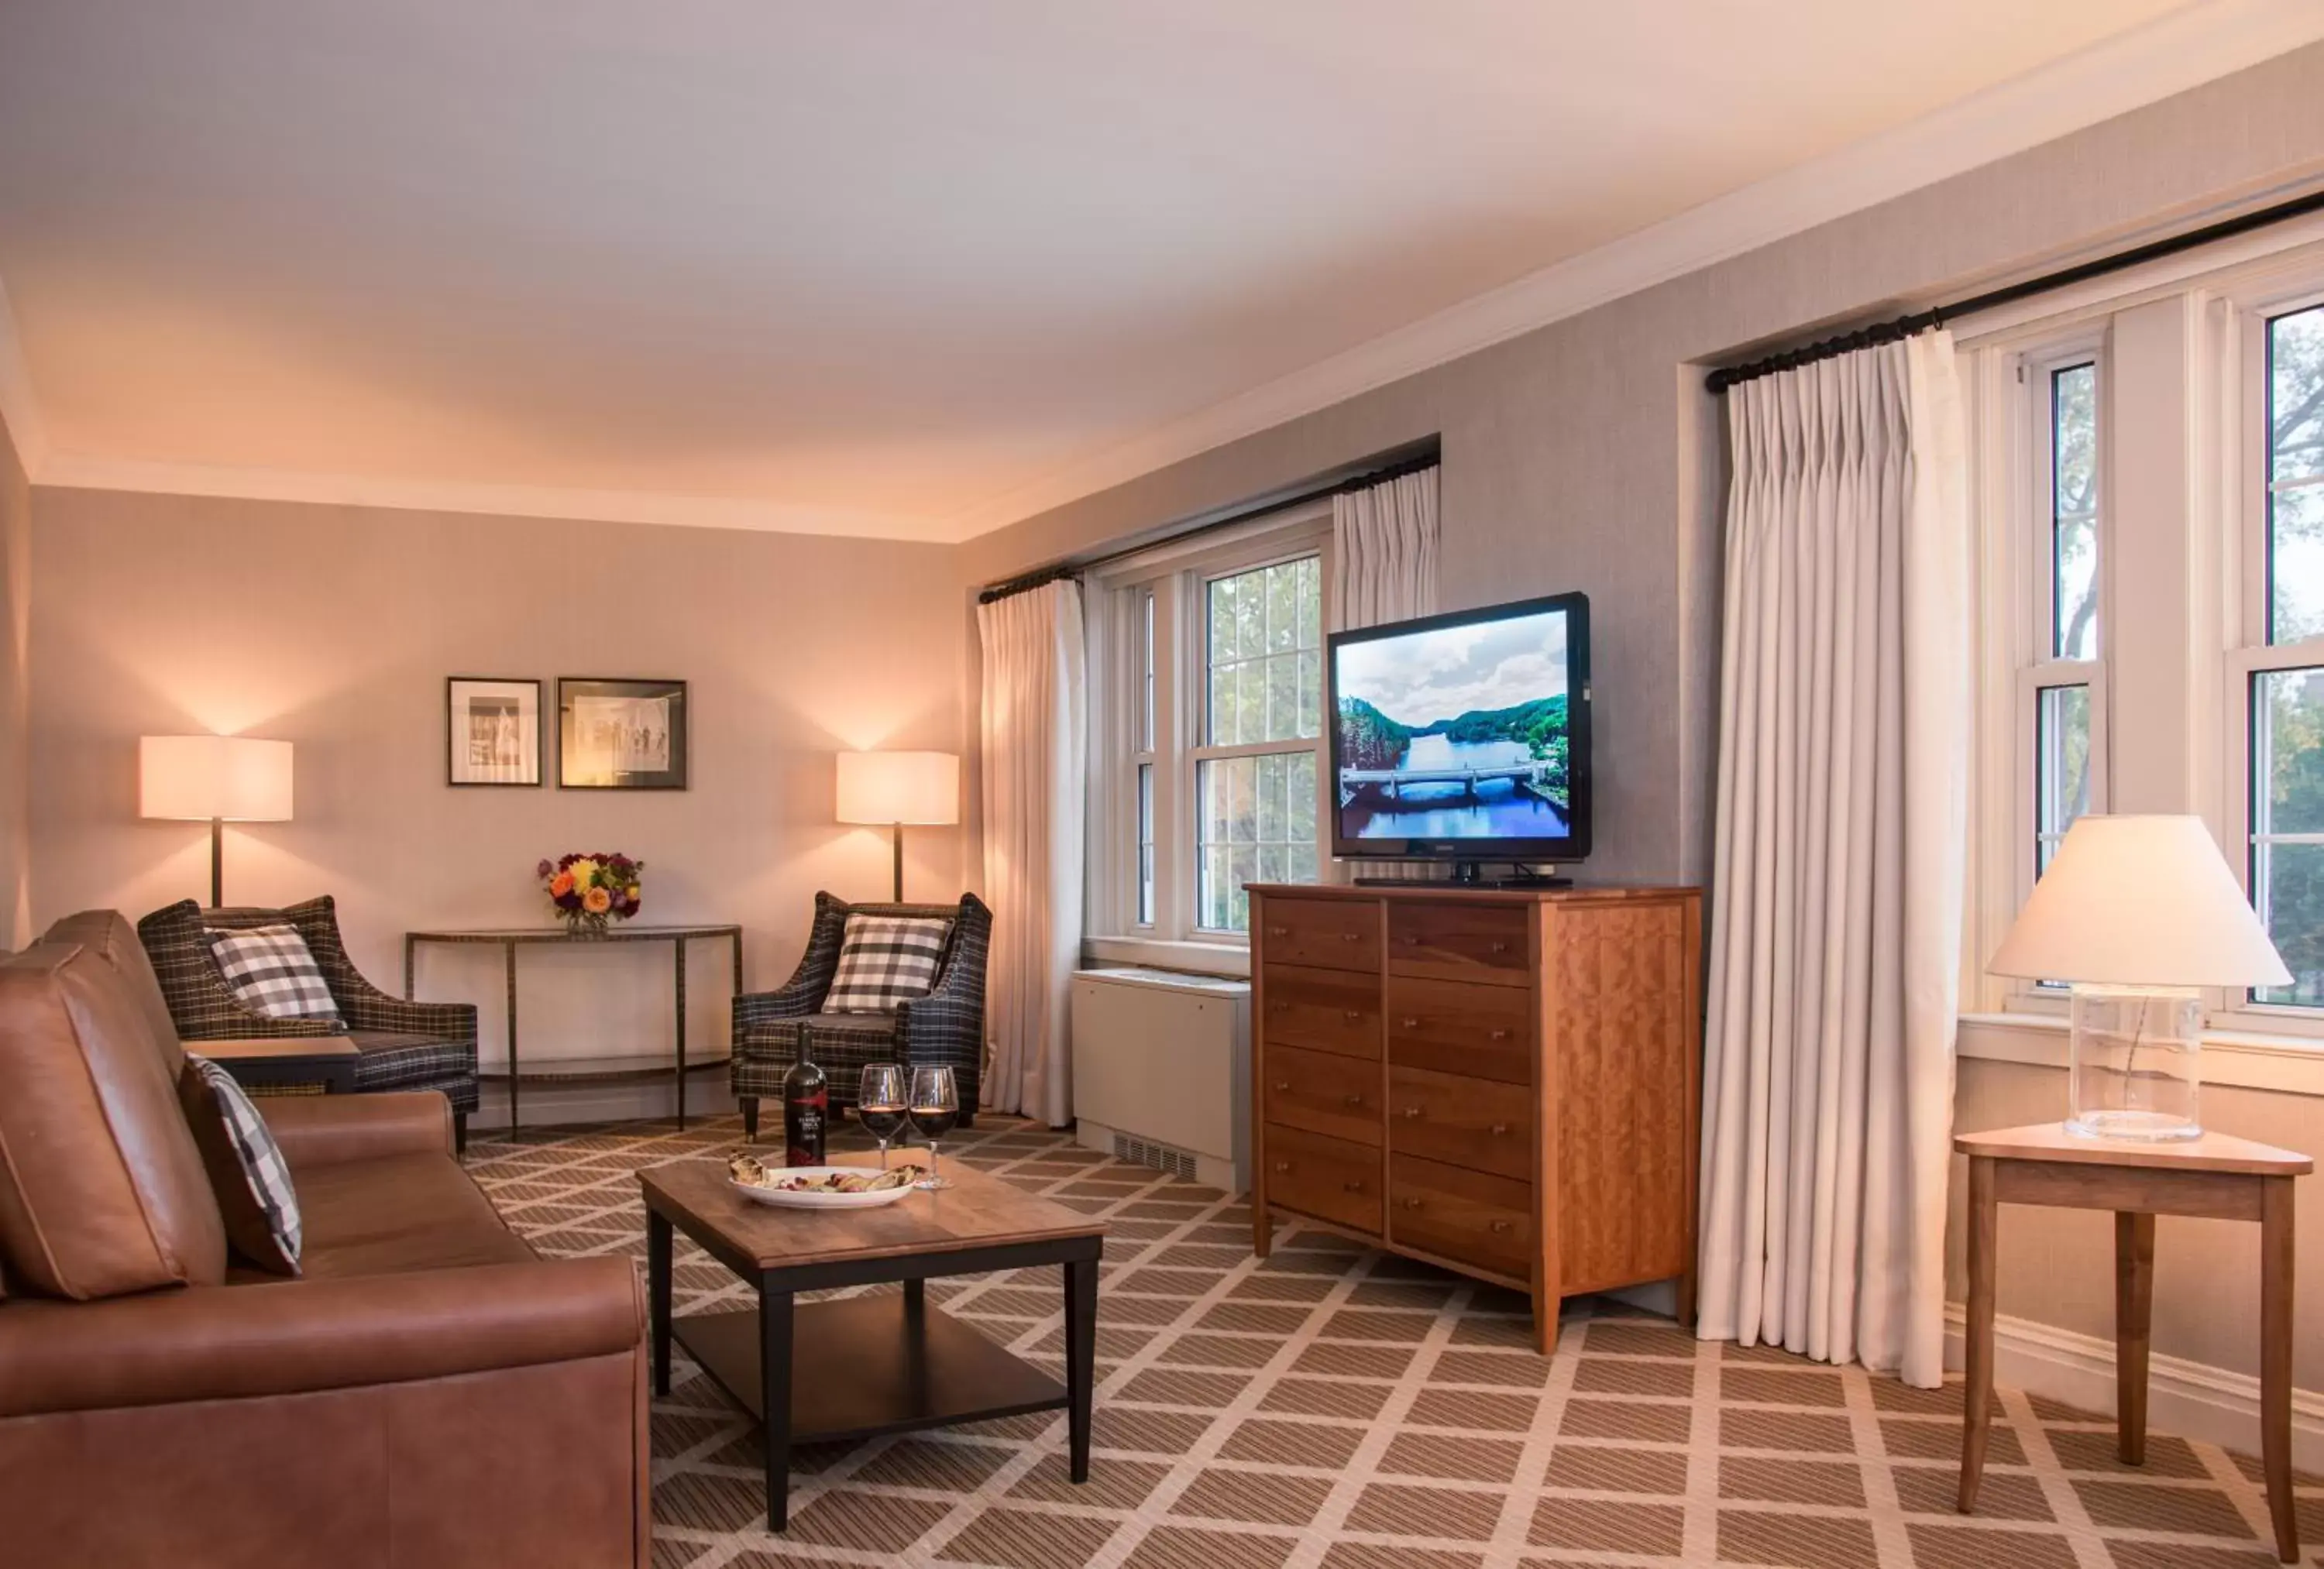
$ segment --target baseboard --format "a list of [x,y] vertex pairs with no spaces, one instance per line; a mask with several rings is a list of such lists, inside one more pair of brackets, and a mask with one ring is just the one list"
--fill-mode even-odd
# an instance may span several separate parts
[[[2116,1408],[2115,1347],[2108,1340],[2029,1320],[1996,1317],[1996,1381],[2087,1410],[2112,1415]],[[2255,1376],[2157,1353],[2150,1358],[2148,1408],[2150,1431],[2187,1436],[2250,1455],[2259,1453],[2258,1381]],[[2295,1388],[2292,1394],[2292,1435],[2294,1464],[2302,1471],[2324,1471],[2324,1394]],[[1965,1316],[1961,1304],[1946,1305],[1945,1366],[1958,1372],[1965,1362]]]

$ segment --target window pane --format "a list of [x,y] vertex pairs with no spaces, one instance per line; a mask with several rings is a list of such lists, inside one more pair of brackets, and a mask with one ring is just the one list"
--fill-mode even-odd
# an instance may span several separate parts
[[1320,734],[1321,682],[1320,564],[1317,557],[1305,557],[1212,581],[1206,597],[1209,712],[1204,745],[1228,746],[1312,738]]
[[2324,306],[2273,319],[2268,327],[2269,560],[2270,642],[2282,643],[2324,633]]
[[2054,372],[2051,377],[2052,564],[2052,656],[2059,658],[2089,659],[2098,656],[2098,476],[2096,366],[2086,364]]
[[1197,897],[1200,924],[1212,930],[1247,930],[1247,900],[1241,886],[1250,881],[1314,882],[1318,875],[1314,831],[1315,759],[1310,751],[1205,760],[1199,765],[1197,789],[1203,800],[1204,836],[1195,858],[1201,884]]
[[1139,751],[1149,752],[1154,748],[1156,732],[1155,596],[1151,591],[1140,592],[1139,657],[1142,686],[1141,703],[1136,748]]
[[2065,832],[2089,807],[2090,718],[2088,685],[2046,687],[2038,692],[2035,871],[2037,878],[2047,867]]
[[2251,697],[2252,832],[2249,869],[2255,906],[2294,978],[2292,986],[2255,990],[2255,999],[2274,1005],[2324,1005],[2324,667],[2262,672],[2254,676]]
[[1153,765],[1139,765],[1137,791],[1139,882],[1137,918],[1139,924],[1150,925],[1154,922],[1156,895],[1154,873]]

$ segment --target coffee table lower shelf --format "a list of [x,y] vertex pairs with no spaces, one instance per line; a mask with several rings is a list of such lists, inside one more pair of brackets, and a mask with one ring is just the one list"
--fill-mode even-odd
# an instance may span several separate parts
[[[1068,1408],[1067,1388],[956,1318],[893,1292],[798,1304],[793,1308],[789,1444],[862,1439],[936,1427]],[[671,1335],[735,1400],[764,1422],[761,1312],[755,1308],[674,1317]]]

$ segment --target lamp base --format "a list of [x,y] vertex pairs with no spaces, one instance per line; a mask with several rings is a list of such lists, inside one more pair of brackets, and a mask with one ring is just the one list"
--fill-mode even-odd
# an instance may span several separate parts
[[2191,988],[2117,986],[2077,983],[2071,990],[2069,1132],[2083,1137],[2158,1142],[2200,1137],[2200,1060],[2202,997]]

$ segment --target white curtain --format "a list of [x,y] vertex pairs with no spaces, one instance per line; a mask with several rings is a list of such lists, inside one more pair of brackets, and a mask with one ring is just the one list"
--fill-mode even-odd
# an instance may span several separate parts
[[982,770],[984,885],[994,919],[987,979],[987,1020],[995,1051],[982,1089],[982,1106],[1063,1126],[1073,1118],[1067,1005],[1082,935],[1086,749],[1085,648],[1080,585],[1061,580],[978,607],[982,653]]
[[1702,1164],[1699,1334],[1898,1372],[1909,1384],[1941,1382],[1943,1251],[1966,833],[1969,547],[1960,409],[1950,337],[1938,332],[1742,383],[1729,393],[1733,473],[1727,523],[1723,660]]
[[1434,466],[1366,488],[1333,496],[1334,563],[1332,604],[1333,629],[1350,629],[1431,614],[1437,609],[1439,538],[1438,469]]

